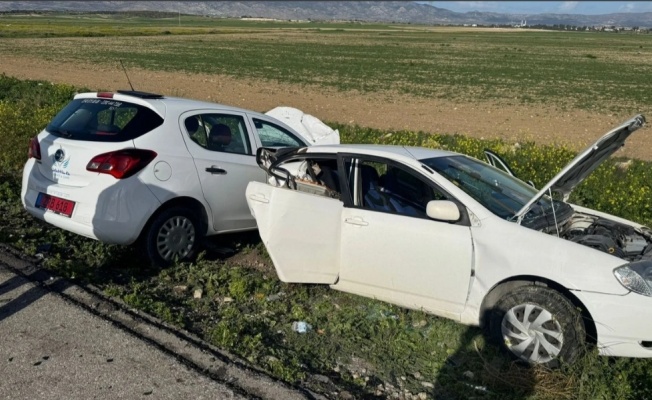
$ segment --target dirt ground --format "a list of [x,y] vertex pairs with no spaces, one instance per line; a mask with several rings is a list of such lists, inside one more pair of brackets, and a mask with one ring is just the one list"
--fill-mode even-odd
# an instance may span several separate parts
[[[508,141],[534,140],[539,143],[552,143],[565,144],[580,150],[609,130],[642,110],[634,110],[625,114],[594,113],[583,110],[558,110],[555,106],[527,105],[504,106],[491,102],[452,103],[437,99],[429,99],[393,93],[364,94],[266,81],[235,79],[229,76],[143,70],[131,69],[128,74],[136,90],[222,103],[259,111],[266,111],[277,106],[289,106],[298,108],[323,120],[383,129],[401,129],[452,134],[457,133],[482,138],[502,138]],[[123,72],[112,62],[100,65],[66,61],[54,62],[25,57],[3,56],[0,60],[0,73],[23,79],[35,79],[105,90],[129,89]],[[648,126],[636,132],[616,155],[652,160],[652,137]]]

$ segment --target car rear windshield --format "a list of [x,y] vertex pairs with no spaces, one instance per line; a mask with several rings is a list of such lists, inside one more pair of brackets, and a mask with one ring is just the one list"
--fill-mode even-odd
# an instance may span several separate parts
[[55,116],[46,129],[53,135],[75,140],[110,142],[120,142],[130,140],[140,136],[154,129],[163,123],[163,119],[149,108],[127,102],[110,99],[91,98],[73,100]]

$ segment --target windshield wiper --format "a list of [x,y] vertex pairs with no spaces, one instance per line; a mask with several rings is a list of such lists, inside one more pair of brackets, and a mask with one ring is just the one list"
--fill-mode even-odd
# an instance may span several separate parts
[[57,129],[53,129],[48,131],[51,133],[56,134],[66,138],[70,138],[74,135],[73,134],[66,130]]

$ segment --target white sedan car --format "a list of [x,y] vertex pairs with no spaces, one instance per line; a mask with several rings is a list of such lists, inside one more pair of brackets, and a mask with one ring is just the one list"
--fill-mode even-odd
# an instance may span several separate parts
[[[60,228],[107,243],[129,245],[140,239],[153,264],[163,265],[192,256],[202,236],[255,229],[257,224],[249,212],[244,195],[247,182],[265,181],[266,175],[255,162],[256,149],[262,146],[304,146],[322,143],[339,143],[339,134],[315,118],[289,107],[279,107],[268,112],[277,117],[228,106],[134,91],[80,93],[30,142],[29,158],[24,167],[21,198],[28,213]],[[301,129],[301,134],[288,125]]]
[[627,137],[646,122],[643,116],[637,116],[611,131],[582,153],[539,190],[490,165],[467,156],[441,150],[393,146],[363,145],[318,146],[293,149],[262,149],[257,156],[258,164],[269,173],[268,183],[252,182],[247,186],[247,201],[281,281],[329,284],[334,289],[374,298],[489,329],[490,335],[518,358],[527,362],[554,365],[561,359],[571,362],[576,359],[586,342],[597,344],[601,355],[652,357],[652,231],[636,223],[549,197],[552,192],[561,192],[565,201],[572,189],[623,144]]

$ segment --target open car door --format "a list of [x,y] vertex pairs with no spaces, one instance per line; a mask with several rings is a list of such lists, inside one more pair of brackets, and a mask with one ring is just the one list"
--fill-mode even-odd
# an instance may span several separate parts
[[[485,156],[487,163],[491,165],[496,168],[500,169],[504,171],[510,175],[516,177],[516,176],[506,161],[501,158],[498,154],[486,148],[483,152]],[[532,180],[528,180],[527,183],[534,188],[535,186]]]
[[516,176],[506,162],[497,154],[489,149],[483,150],[486,159],[489,164],[495,167],[503,170],[512,176]]
[[338,199],[303,192],[259,182],[249,182],[246,191],[246,199],[249,207],[256,220],[261,238],[269,253],[279,277],[283,282],[333,284],[337,281],[339,272],[340,246],[340,225],[343,203]]

